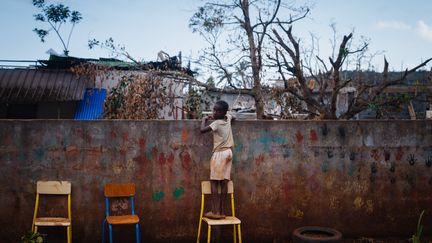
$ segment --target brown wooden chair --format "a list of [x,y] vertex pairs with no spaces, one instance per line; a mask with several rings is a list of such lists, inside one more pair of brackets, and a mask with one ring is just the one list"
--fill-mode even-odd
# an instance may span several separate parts
[[[104,190],[106,206],[106,216],[103,223],[102,236],[102,242],[105,243],[105,226],[108,222],[109,231],[109,235],[110,243],[114,242],[113,241],[112,232],[112,225],[131,224],[135,224],[136,236],[136,242],[139,243],[140,239],[139,217],[135,213],[134,203],[135,189],[135,184],[131,183],[124,184],[107,184]],[[131,213],[124,215],[110,215],[110,209],[109,207],[110,203],[110,199],[114,198],[128,198],[131,205]]]

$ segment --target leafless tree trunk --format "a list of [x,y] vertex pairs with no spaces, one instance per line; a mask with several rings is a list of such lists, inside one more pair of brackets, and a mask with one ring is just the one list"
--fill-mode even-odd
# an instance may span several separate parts
[[[292,25],[287,30],[282,23],[278,25],[281,30],[273,29],[273,36],[269,36],[276,44],[276,51],[274,57],[269,57],[276,65],[282,79],[286,80],[287,75],[293,75],[298,80],[299,88],[294,88],[285,86],[285,91],[302,101],[306,104],[308,112],[311,118],[318,117],[321,119],[351,119],[357,114],[367,109],[370,102],[375,102],[379,106],[387,105],[393,101],[389,100],[383,100],[377,101],[379,96],[389,86],[400,84],[406,79],[408,75],[427,65],[432,59],[428,59],[412,69],[406,70],[401,77],[394,79],[388,79],[388,63],[386,59],[382,76],[382,80],[376,84],[370,84],[366,82],[353,82],[352,78],[342,79],[343,66],[349,55],[365,52],[369,43],[365,43],[360,47],[354,50],[349,50],[349,44],[354,34],[345,35],[342,40],[337,51],[336,59],[329,57],[330,69],[328,69],[326,63],[319,56],[315,56],[317,61],[323,67],[316,73],[311,67],[303,66],[303,60],[300,52],[299,41],[295,39],[292,33]],[[337,101],[342,89],[351,85],[355,87],[357,91],[353,99],[349,102],[347,110],[338,115],[337,112]],[[318,89],[313,90],[308,87],[307,80],[312,80],[318,84]],[[304,70],[309,70],[309,76],[306,76]],[[285,38],[280,34],[280,30],[285,34]],[[284,56],[288,55],[289,59]]]
[[[235,89],[237,93],[247,93],[252,94],[255,100],[256,111],[258,119],[264,118],[264,103],[262,82],[263,70],[263,51],[268,34],[270,26],[280,22],[277,17],[283,0],[272,0],[274,7],[270,13],[265,14],[264,11],[260,11],[259,4],[263,4],[266,8],[266,1],[234,0],[230,1],[210,1],[192,17],[190,25],[195,32],[199,32],[211,44],[212,48],[209,56],[210,56],[213,69],[221,71],[231,88]],[[239,49],[244,49],[244,55],[241,55],[240,59],[247,63],[246,67],[250,68],[250,73],[252,81],[252,88],[244,87],[241,89],[235,85],[232,79],[235,72],[229,72],[227,67],[234,65],[230,64],[224,64],[214,48],[216,45],[213,38],[220,29],[228,24],[231,28],[234,26],[244,31],[245,37],[245,43],[237,43]],[[290,18],[286,23],[290,24],[303,18],[308,14],[309,9],[304,9],[304,11]],[[252,12],[251,8],[253,6],[255,11],[253,16],[257,19],[251,17]],[[241,72],[239,76],[244,80],[244,72]],[[244,63],[239,60],[234,60],[234,63]],[[240,35],[237,41],[243,39]],[[237,70],[244,70],[244,68],[240,68]],[[249,88],[250,92],[244,92],[248,90]]]

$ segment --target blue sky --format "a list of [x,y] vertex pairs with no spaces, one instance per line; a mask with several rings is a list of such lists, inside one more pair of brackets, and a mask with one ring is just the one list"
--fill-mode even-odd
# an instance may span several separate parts
[[[73,1],[59,1],[82,13],[84,19],[75,28],[70,47],[70,55],[81,57],[109,57],[109,52],[100,49],[89,50],[87,46],[87,40],[93,38],[103,40],[112,36],[117,43],[124,44],[129,52],[137,58],[147,61],[155,60],[158,51],[162,50],[174,56],[181,50],[184,57],[196,57],[199,50],[205,45],[199,34],[193,34],[188,27],[188,20],[203,1],[195,0],[75,0]],[[432,56],[432,0],[361,0],[315,0],[310,16],[305,20],[294,26],[294,33],[307,40],[310,31],[320,38],[321,54],[330,54],[329,40],[333,34],[329,26],[332,22],[336,23],[337,30],[339,37],[354,30],[356,38],[363,35],[371,39],[370,50],[375,51],[384,51],[392,69],[411,67]],[[32,5],[31,0],[0,0],[0,26],[2,30],[2,36],[0,40],[0,59],[25,60],[46,59],[49,55],[45,53],[50,47],[61,53],[62,48],[56,36],[51,32],[46,43],[41,43],[36,35],[31,30],[36,27],[46,27],[33,21],[33,16],[37,11]],[[375,61],[377,67],[382,68],[383,55],[379,55]],[[48,3],[59,2],[47,0]]]

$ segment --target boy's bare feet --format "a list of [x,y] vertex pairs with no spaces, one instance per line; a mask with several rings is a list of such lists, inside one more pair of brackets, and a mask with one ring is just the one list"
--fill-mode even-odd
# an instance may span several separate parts
[[216,214],[210,211],[210,212],[205,213],[204,216],[211,219],[217,219],[215,220],[221,219],[225,219],[226,217],[227,216],[223,215]]

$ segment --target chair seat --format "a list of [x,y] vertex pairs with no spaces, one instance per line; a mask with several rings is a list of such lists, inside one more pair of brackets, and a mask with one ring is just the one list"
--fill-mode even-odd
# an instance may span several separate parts
[[205,217],[201,218],[209,225],[232,225],[239,224],[241,223],[240,219],[237,218],[232,216],[228,216],[224,219],[212,219]]
[[135,224],[139,222],[139,217],[136,215],[122,215],[120,216],[109,216],[106,218],[108,223],[111,224]]
[[35,222],[35,226],[70,226],[71,224],[71,220],[67,218],[53,217],[42,217],[40,218],[36,218]]

